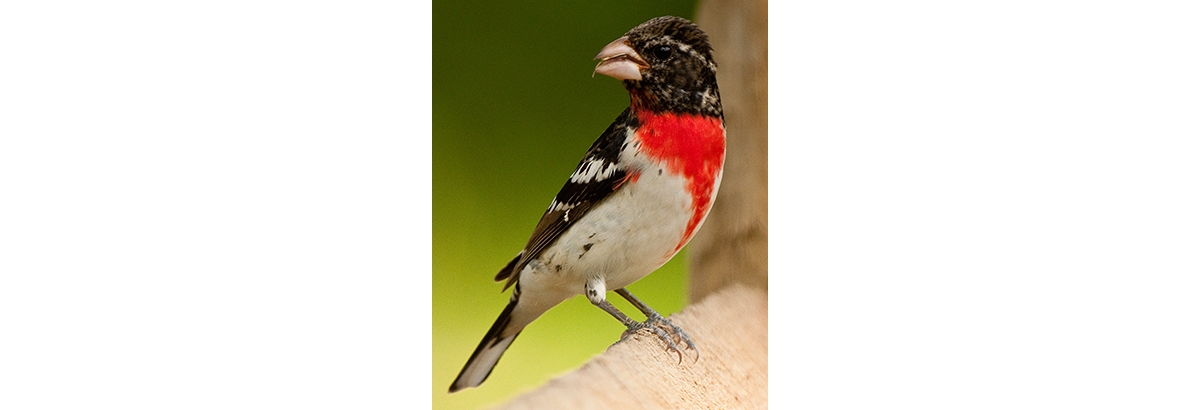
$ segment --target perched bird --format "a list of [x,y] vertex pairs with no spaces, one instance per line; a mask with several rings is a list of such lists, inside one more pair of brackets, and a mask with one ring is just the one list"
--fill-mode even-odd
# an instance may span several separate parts
[[[667,329],[695,350],[688,335],[623,288],[661,267],[685,246],[705,220],[720,185],[725,154],[725,128],[716,79],[716,67],[707,35],[690,21],[678,17],[667,16],[650,19],[604,47],[596,57],[600,61],[593,72],[620,79],[630,95],[631,103],[593,144],[537,224],[526,246],[495,276],[495,281],[508,280],[504,288],[516,285],[509,302],[450,387],[450,392],[481,385],[522,329],[551,308],[573,296],[583,294],[590,302],[620,320],[628,329],[621,339],[643,328],[656,333],[674,352],[680,352]],[[648,316],[645,322],[634,321],[605,300],[607,291],[612,289]]]

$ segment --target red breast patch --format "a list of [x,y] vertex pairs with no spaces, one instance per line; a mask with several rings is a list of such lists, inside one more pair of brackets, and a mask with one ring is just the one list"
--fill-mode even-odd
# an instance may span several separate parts
[[651,158],[662,163],[668,172],[686,177],[686,186],[693,201],[692,214],[682,239],[675,249],[677,251],[689,241],[711,206],[715,183],[723,165],[725,150],[725,131],[721,118],[702,115],[638,112],[640,126],[636,135],[640,139],[642,152]]

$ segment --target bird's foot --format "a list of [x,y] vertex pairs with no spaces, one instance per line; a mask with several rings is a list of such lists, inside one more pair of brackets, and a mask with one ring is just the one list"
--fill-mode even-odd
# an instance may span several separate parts
[[682,360],[682,354],[672,334],[677,337],[690,349],[697,352],[697,361],[699,356],[699,352],[694,343],[683,329],[675,325],[665,318],[659,315],[650,315],[645,322],[633,322],[622,335],[620,341],[623,341],[633,334],[642,329],[648,329],[656,335],[667,344],[667,350],[674,352],[679,355],[680,363]]

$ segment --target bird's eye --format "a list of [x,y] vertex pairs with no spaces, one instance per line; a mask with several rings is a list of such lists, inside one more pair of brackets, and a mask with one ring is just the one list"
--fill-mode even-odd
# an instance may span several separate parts
[[651,51],[654,57],[660,60],[664,60],[668,58],[672,55],[674,50],[671,46],[664,45],[660,46],[654,47]]

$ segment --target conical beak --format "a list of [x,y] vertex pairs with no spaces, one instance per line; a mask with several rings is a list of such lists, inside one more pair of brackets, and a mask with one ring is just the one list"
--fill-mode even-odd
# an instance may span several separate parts
[[621,37],[605,46],[595,58],[601,60],[596,67],[594,72],[612,77],[621,80],[642,80],[641,70],[650,67],[629,44],[627,37]]

